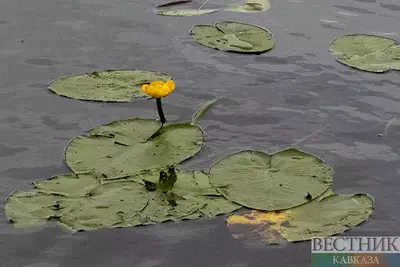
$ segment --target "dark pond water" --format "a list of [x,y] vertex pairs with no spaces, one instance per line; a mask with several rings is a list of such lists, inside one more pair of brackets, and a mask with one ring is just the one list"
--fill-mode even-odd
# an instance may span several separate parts
[[[151,1],[101,0],[0,0],[0,198],[4,201],[13,190],[31,188],[31,182],[69,171],[64,162],[63,151],[69,140],[93,127],[116,120],[139,116],[152,118],[157,116],[153,101],[139,101],[123,104],[88,103],[60,97],[44,89],[48,82],[63,75],[117,68],[136,68],[169,72],[177,82],[177,90],[163,102],[168,120],[189,120],[193,112],[204,102],[218,96],[225,96],[200,122],[206,134],[206,146],[198,156],[183,166],[194,169],[207,169],[218,157],[243,149],[256,149],[271,152],[293,145],[323,158],[335,171],[334,190],[342,193],[365,192],[376,197],[376,209],[372,218],[346,235],[400,235],[400,72],[375,74],[358,71],[335,62],[327,50],[331,41],[347,33],[374,33],[399,40],[400,2],[393,0],[274,0],[269,11],[257,14],[233,13],[228,12],[183,18],[155,16]],[[54,225],[38,229],[16,230],[8,223],[1,206],[0,219],[0,266],[11,267],[131,266],[140,267],[177,266],[249,267],[258,266],[292,266],[301,267],[310,265],[310,242],[290,244],[280,249],[264,246],[249,246],[232,238],[224,222],[225,217],[149,227],[107,230],[70,235]],[[219,52],[196,44],[187,34],[194,24],[210,24],[220,20],[239,20],[260,25],[274,33],[277,42],[274,50],[262,55],[242,55]],[[299,143],[295,142],[313,133],[309,138]]]

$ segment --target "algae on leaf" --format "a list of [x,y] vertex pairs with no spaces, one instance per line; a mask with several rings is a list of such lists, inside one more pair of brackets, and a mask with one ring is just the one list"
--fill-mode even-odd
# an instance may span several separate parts
[[282,237],[291,242],[309,240],[314,237],[327,237],[332,235],[339,234],[358,225],[366,220],[372,213],[374,206],[373,198],[366,194],[335,194],[329,189],[319,197],[303,205],[290,209],[278,212],[265,212],[253,210],[249,213],[241,215],[233,215],[228,218],[227,223],[234,237],[242,238],[244,236],[248,236],[247,231],[241,230],[240,225],[247,225],[251,233],[258,233],[260,239],[269,244],[274,243]]
[[218,191],[228,199],[243,206],[250,208],[267,211],[288,209],[305,203],[319,196],[331,186],[333,179],[333,173],[330,167],[321,160],[315,156],[295,149],[286,149],[270,155],[257,151],[243,151],[229,155],[219,160],[211,167],[209,172],[210,182]]
[[66,161],[69,167],[77,174],[84,173],[92,173],[104,179],[120,178],[135,175],[147,170],[160,170],[164,168],[181,162],[193,156],[199,152],[203,144],[203,133],[198,125],[186,124],[172,124],[161,128],[162,124],[158,121],[146,119],[127,119],[129,120],[116,121],[104,126],[97,127],[89,131],[90,136],[80,136],[73,139],[66,149]]
[[374,72],[385,72],[392,69],[396,70],[400,70],[400,44],[394,40],[384,37],[372,35],[354,34],[346,35],[334,40],[329,49],[333,54],[338,55],[337,60],[345,65],[365,71]]
[[75,99],[110,102],[129,102],[136,98],[143,98],[147,96],[141,91],[141,84],[148,83],[158,80],[166,81],[172,78],[167,74],[158,72],[141,70],[107,70],[109,71],[98,72],[94,72],[90,74],[81,74],[62,77],[50,83],[48,88],[55,93],[59,95]]
[[267,30],[255,25],[231,21],[221,21],[223,22],[216,23],[215,26],[207,25],[195,25],[191,31],[191,34],[196,41],[202,45],[223,51],[246,53],[258,53],[265,52],[273,48],[275,42],[273,36]]

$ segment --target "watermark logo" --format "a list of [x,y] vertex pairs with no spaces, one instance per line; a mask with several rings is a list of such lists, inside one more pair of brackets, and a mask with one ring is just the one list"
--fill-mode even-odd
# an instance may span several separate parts
[[359,267],[361,266],[400,267],[400,237],[349,237],[344,237],[313,238],[311,243],[312,249],[312,267],[346,267],[350,266]]

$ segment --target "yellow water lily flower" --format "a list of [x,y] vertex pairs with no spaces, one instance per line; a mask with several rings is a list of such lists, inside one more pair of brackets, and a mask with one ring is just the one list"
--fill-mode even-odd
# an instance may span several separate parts
[[173,80],[169,80],[165,82],[161,81],[153,81],[152,83],[148,84],[143,84],[142,86],[142,90],[149,95],[154,98],[162,98],[168,96],[175,88],[175,83]]

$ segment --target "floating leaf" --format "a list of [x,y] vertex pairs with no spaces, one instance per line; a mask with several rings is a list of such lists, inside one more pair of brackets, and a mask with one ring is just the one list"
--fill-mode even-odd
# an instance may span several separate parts
[[218,9],[206,9],[202,10],[190,9],[185,10],[181,9],[183,10],[159,10],[155,13],[157,13],[157,15],[170,16],[189,16],[202,15],[212,13],[218,11]]
[[258,53],[265,52],[273,48],[275,42],[273,36],[266,30],[258,26],[239,22],[227,21],[223,21],[215,24],[215,27],[210,25],[195,25],[191,31],[191,34],[196,41],[202,45],[223,51],[239,52],[244,53]]
[[135,175],[143,171],[157,169],[161,169],[181,162],[195,155],[201,149],[203,142],[203,134],[199,126],[188,124],[176,124],[165,126],[161,128],[162,124],[158,121],[146,119],[127,119],[129,120],[116,121],[104,126],[97,127],[89,131],[90,136],[79,136],[72,140],[66,150],[66,161],[68,165],[76,174],[85,173],[92,173],[99,177],[106,179],[117,178]]
[[217,161],[211,168],[209,172],[210,182],[218,191],[228,199],[241,205],[247,207],[260,210],[283,210],[303,204],[319,196],[331,186],[333,179],[333,173],[329,166],[315,156],[295,149],[286,149],[270,155],[257,151],[244,151],[232,154]]
[[134,98],[147,97],[141,90],[141,84],[148,83],[158,80],[166,81],[172,78],[168,74],[151,71],[137,70],[109,70],[102,72],[94,72],[91,74],[82,74],[62,77],[50,83],[49,88],[50,90],[59,95],[76,99],[85,100],[123,102],[131,102]]
[[64,197],[53,195],[49,195],[39,192],[31,190],[33,191],[17,191],[12,194],[7,200],[5,204],[5,212],[7,217],[13,224],[15,228],[22,228],[26,227],[39,226],[44,224],[51,218],[60,216],[61,212],[58,201]]
[[62,175],[58,175],[46,180],[39,181],[34,183],[36,190],[40,192],[44,192],[50,194],[61,195],[67,197],[82,197],[90,193],[90,191],[100,185],[100,180],[94,176],[90,174],[82,174],[78,176],[74,174],[64,174]]
[[133,181],[120,181],[116,182],[110,182],[103,184],[91,191],[90,196],[83,198],[72,203],[68,201],[60,201],[61,208],[65,205],[68,211],[60,217],[60,222],[76,230],[94,230],[102,228],[112,228],[124,223],[126,218],[133,217],[145,208],[148,203],[148,194],[144,186]]
[[236,5],[223,10],[225,10],[225,11],[244,12],[262,12],[270,9],[270,4],[268,0],[247,0],[245,4],[241,5]]
[[199,119],[217,102],[221,97],[219,97],[212,100],[208,101],[199,108],[194,115],[191,123],[193,124],[197,124]]
[[346,35],[333,41],[329,49],[333,53],[339,55],[338,61],[351,67],[370,72],[385,72],[392,69],[396,70],[400,70],[400,44],[394,40],[384,37],[372,35],[352,34],[350,35]]
[[273,212],[252,211],[243,215],[233,215],[228,218],[227,223],[232,233],[237,237],[247,236],[246,231],[241,231],[240,225],[247,225],[252,233],[257,233],[262,240],[269,244],[274,243],[282,237],[291,242],[308,240],[314,237],[325,237],[341,233],[349,229],[358,225],[364,221],[372,214],[374,203],[373,199],[366,194],[335,194],[329,189],[319,197],[303,205],[287,210],[279,212],[271,211]]

